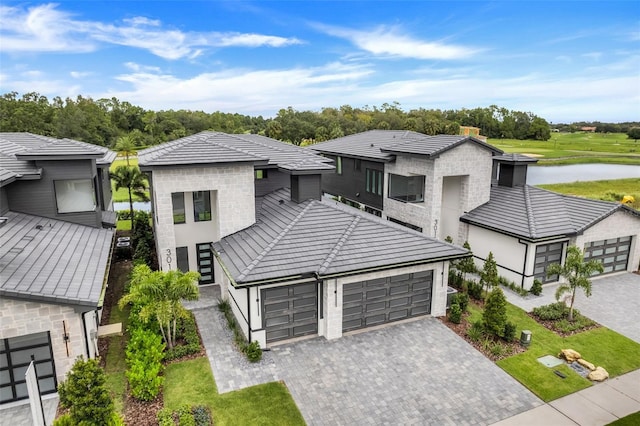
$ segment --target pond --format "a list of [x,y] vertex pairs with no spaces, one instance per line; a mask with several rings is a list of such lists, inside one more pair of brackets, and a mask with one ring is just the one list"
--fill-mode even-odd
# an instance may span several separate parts
[[[134,202],[133,205],[134,210],[138,210],[147,212],[151,212],[151,202]],[[130,208],[129,202],[113,202],[114,211],[119,211],[124,210],[128,211]]]
[[574,165],[550,166],[532,166],[528,167],[527,178],[527,183],[531,185],[562,183],[569,183],[577,181],[590,181],[616,179],[631,178],[640,178],[640,166],[634,165],[602,164],[576,164]]

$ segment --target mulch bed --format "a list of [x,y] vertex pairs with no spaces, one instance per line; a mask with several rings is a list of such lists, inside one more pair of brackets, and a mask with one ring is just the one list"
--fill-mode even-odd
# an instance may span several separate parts
[[592,325],[586,326],[579,329],[568,332],[558,329],[556,325],[557,320],[543,320],[538,317],[532,313],[528,311],[527,315],[533,319],[538,323],[546,328],[551,331],[562,337],[567,337],[586,331],[598,328],[602,326],[594,321]]
[[147,402],[138,401],[129,395],[126,400],[125,405],[125,422],[127,425],[146,426],[153,426],[157,425],[157,412],[163,408],[163,395],[162,391],[153,401]]

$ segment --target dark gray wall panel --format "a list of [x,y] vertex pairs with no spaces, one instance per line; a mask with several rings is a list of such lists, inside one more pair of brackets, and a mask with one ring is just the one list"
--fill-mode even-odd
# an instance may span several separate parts
[[[383,196],[366,192],[366,169],[378,170],[384,173],[384,163],[374,162],[362,159],[360,162],[360,168],[356,170],[356,159],[347,157],[342,157],[342,174],[326,174],[322,176],[322,190],[333,195],[340,195],[357,202],[382,210],[383,206]],[[336,157],[325,155],[329,158],[336,159]]]
[[0,187],[0,214],[4,214],[5,213],[9,210],[9,206],[8,201],[6,190],[4,187]]
[[255,197],[261,197],[276,190],[283,188],[290,188],[290,175],[281,172],[275,169],[267,169],[267,179],[255,179]]
[[321,175],[307,175],[291,176],[291,199],[299,203],[311,199],[320,200],[322,195],[321,186]]

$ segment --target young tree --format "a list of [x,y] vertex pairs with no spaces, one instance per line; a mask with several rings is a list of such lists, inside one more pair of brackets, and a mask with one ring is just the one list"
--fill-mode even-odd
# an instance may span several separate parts
[[[467,273],[472,273],[476,271],[475,262],[474,264],[473,256],[469,256],[458,261],[456,267],[459,271],[463,273],[463,279],[467,280],[466,279]],[[469,250],[472,255],[470,244],[466,240],[462,247]]]
[[503,334],[507,320],[507,302],[503,292],[502,292],[501,288],[496,286],[490,293],[486,302],[483,313],[483,320],[486,330],[490,332],[495,336],[499,336]]
[[146,192],[148,188],[146,175],[143,174],[137,166],[126,166],[118,166],[111,175],[111,179],[114,180],[116,190],[123,188],[127,188],[130,207],[130,214],[132,230],[134,229],[134,220],[133,195],[134,195],[143,201],[148,201],[149,198]]
[[558,301],[564,293],[570,293],[570,306],[568,320],[573,322],[573,313],[576,291],[580,287],[588,298],[591,296],[591,275],[596,272],[603,273],[603,266],[601,262],[594,260],[585,262],[583,252],[577,246],[568,246],[565,262],[563,265],[555,263],[550,265],[547,269],[548,276],[557,274],[567,280],[557,288],[555,296]]
[[130,166],[130,160],[129,162],[130,155],[136,155],[135,145],[133,139],[129,136],[123,136],[118,138],[116,142],[115,149],[118,153],[126,156],[126,162],[127,166]]
[[499,283],[499,278],[497,270],[497,265],[492,252],[490,252],[484,264],[483,269],[481,273],[481,281],[482,285],[487,287],[487,293],[492,287],[496,287]]
[[180,301],[195,300],[199,299],[199,290],[197,284],[200,274],[192,271],[184,273],[178,270],[162,271],[152,271],[146,264],[141,264],[134,267],[131,276],[129,293],[122,297],[118,304],[122,307],[129,303],[140,304],[142,307],[139,313],[140,318],[144,323],[153,317],[157,319],[163,338],[170,350],[174,347],[176,338],[177,319],[186,315],[186,311]]

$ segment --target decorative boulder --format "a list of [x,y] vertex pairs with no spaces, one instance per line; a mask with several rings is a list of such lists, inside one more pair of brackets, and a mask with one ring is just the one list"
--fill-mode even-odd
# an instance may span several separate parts
[[571,363],[581,358],[581,354],[576,351],[572,349],[562,349],[559,355],[559,357],[564,359],[568,362]]
[[584,367],[590,370],[590,371],[594,371],[596,368],[593,364],[581,358],[577,360],[578,363]]
[[590,372],[587,377],[590,380],[594,381],[598,381],[598,382],[606,380],[609,376],[608,372],[603,368],[598,366],[595,370]]

